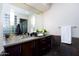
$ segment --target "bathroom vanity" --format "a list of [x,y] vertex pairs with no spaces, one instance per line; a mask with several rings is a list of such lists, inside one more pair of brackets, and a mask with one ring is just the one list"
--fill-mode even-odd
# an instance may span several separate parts
[[9,54],[7,55],[14,56],[36,56],[37,55],[38,56],[46,54],[52,47],[52,43],[53,45],[52,40],[53,40],[52,35],[46,35],[48,36],[36,37],[28,37],[19,39],[18,37],[18,39],[10,40],[6,41],[6,43],[4,45],[5,52]]

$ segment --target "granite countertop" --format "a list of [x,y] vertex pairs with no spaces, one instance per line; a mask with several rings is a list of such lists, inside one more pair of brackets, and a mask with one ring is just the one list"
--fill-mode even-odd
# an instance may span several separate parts
[[28,37],[30,36],[26,37],[19,37],[21,36],[16,37],[13,39],[6,40],[3,45],[5,47],[6,47],[18,44],[26,42],[37,39],[46,37],[47,36],[49,36],[51,35],[48,35],[40,37]]

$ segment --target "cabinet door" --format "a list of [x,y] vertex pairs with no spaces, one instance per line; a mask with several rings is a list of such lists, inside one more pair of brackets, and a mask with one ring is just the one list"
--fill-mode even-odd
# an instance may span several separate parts
[[20,49],[20,45],[13,45],[15,46],[4,47],[6,54],[7,52],[9,56],[20,56],[21,54],[19,53],[21,53]]
[[38,40],[34,40],[33,52],[34,57],[35,56],[39,56],[40,54],[40,39],[36,39]]
[[29,42],[28,42],[21,44],[21,55],[24,56],[32,56],[32,46],[33,42],[31,41]]
[[40,41],[40,49],[41,47],[40,51],[40,55],[43,55],[50,51],[51,47],[51,36],[49,36],[42,38]]

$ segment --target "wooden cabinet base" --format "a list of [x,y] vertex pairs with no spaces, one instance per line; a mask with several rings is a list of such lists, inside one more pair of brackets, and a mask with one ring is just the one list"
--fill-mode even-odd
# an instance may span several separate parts
[[32,42],[33,41],[21,44],[21,55],[24,56],[32,56]]
[[52,41],[51,36],[46,36],[48,37],[45,37],[34,40],[27,42],[19,44],[13,46],[3,47],[5,48],[5,52],[9,53],[10,56],[39,56],[43,55],[48,52],[51,48],[51,39]]
[[13,46],[5,47],[5,52],[8,53],[9,56],[20,56],[21,54],[20,50],[21,46],[19,45],[15,45]]

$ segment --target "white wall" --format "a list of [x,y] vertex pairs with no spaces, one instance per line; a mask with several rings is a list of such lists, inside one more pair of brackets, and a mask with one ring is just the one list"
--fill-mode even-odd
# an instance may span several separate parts
[[43,28],[43,14],[38,14],[40,15],[36,15],[36,26],[35,24],[36,29],[41,28]]
[[76,4],[72,3],[54,3],[50,9],[51,10],[47,10],[49,11],[45,12],[43,16],[44,16],[44,25],[49,32],[51,34],[56,35],[60,35],[60,29],[58,27],[61,25],[74,25],[78,27],[76,28],[74,28],[73,31],[72,36],[75,37],[79,37],[79,5],[77,2]]

